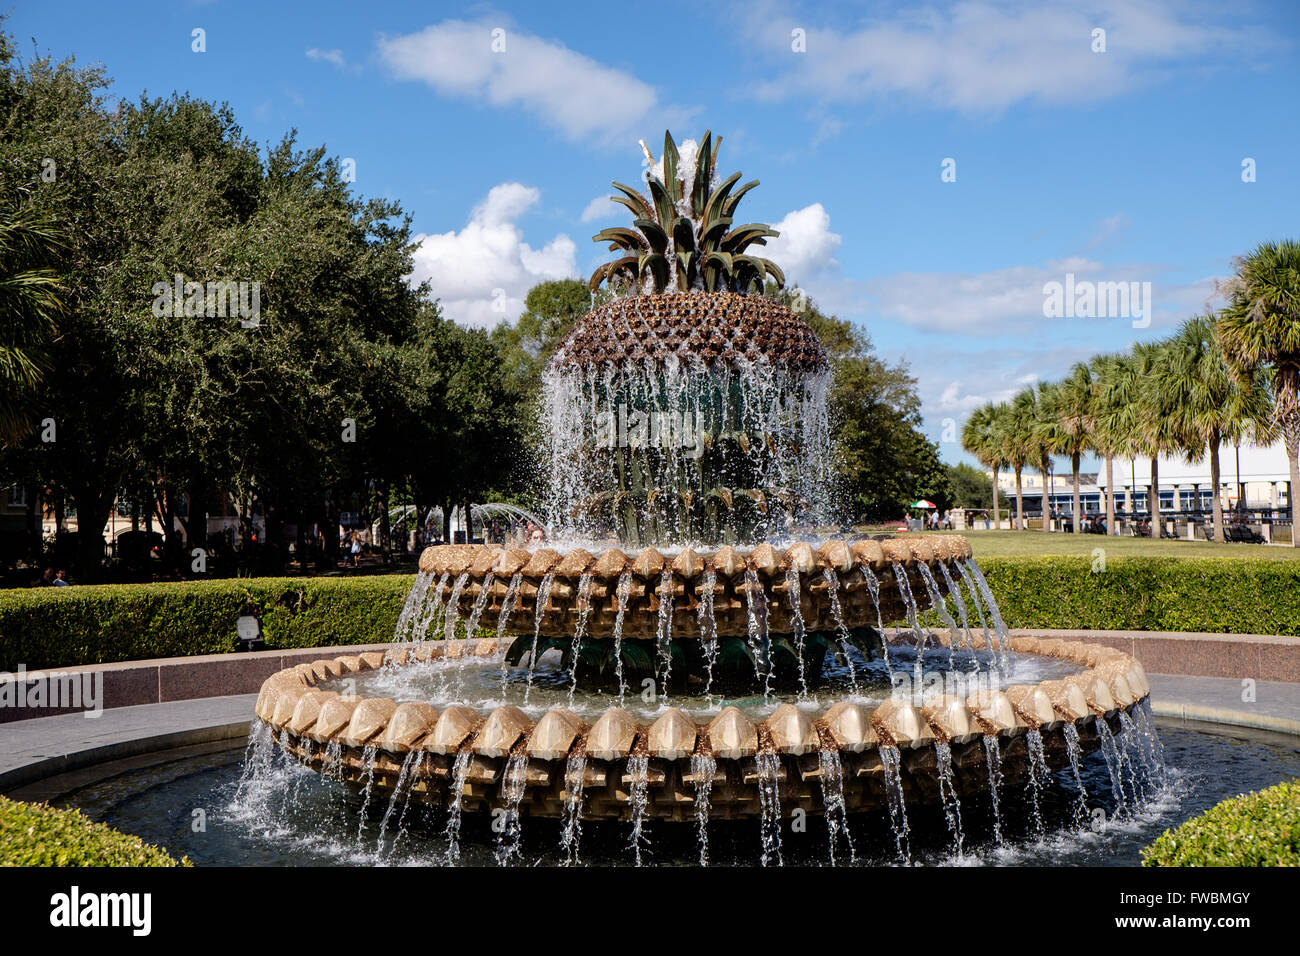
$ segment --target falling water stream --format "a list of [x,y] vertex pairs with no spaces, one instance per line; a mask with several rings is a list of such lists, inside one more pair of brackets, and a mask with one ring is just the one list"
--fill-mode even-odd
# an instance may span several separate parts
[[949,830],[953,838],[955,855],[958,860],[962,858],[964,838],[962,827],[960,802],[955,788],[950,745],[945,742],[936,741],[934,746],[936,757],[940,793]]
[[564,802],[561,837],[561,847],[566,865],[577,865],[579,861],[579,848],[581,836],[581,820],[584,798],[584,781],[586,762],[586,756],[581,747],[577,747],[566,759],[564,775]]
[[761,865],[766,866],[773,862],[778,866],[783,865],[781,853],[781,817],[779,785],[780,760],[774,752],[760,752],[756,758],[761,816],[761,840],[762,844]]
[[989,734],[982,737],[986,758],[987,775],[993,815],[993,830],[995,843],[1000,846],[1003,842],[1001,827],[1000,802],[1000,792],[1002,780],[999,737],[995,734]]
[[699,846],[699,861],[701,866],[708,866],[708,822],[710,807],[710,800],[714,776],[716,772],[716,760],[710,755],[695,753],[690,758],[690,773],[694,779],[695,797],[695,813]]
[[643,844],[648,847],[649,843],[645,830],[648,802],[648,755],[630,756],[627,761],[627,773],[630,779],[629,799],[632,815],[632,828],[630,844],[634,852],[635,863],[638,867],[642,865],[642,852]]

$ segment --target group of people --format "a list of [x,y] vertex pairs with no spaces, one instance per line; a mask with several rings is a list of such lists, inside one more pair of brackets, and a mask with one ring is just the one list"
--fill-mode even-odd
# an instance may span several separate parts
[[60,568],[57,572],[51,567],[47,567],[44,572],[42,577],[39,582],[39,586],[45,586],[64,587],[71,586],[71,582],[67,580],[66,571]]

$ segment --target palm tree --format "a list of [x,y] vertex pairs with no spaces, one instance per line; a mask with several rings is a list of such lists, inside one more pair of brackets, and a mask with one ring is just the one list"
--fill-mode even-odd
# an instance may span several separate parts
[[1043,522],[1042,530],[1048,534],[1051,530],[1050,516],[1049,483],[1052,473],[1052,455],[1062,452],[1066,441],[1066,434],[1061,424],[1059,412],[1060,396],[1060,386],[1054,383],[1039,383],[1035,391],[1032,423],[1033,445],[1037,463],[1043,479],[1043,493],[1042,500]]
[[1145,448],[1139,424],[1141,414],[1140,395],[1142,380],[1142,370],[1135,354],[1131,352],[1101,357],[1099,408],[1100,431],[1107,437],[1112,454],[1130,459],[1131,498],[1130,511],[1135,514],[1136,480],[1134,460]]
[[648,197],[626,184],[611,183],[622,194],[610,198],[630,210],[636,228],[610,227],[593,236],[594,241],[608,241],[610,250],[623,252],[622,257],[598,267],[588,281],[593,292],[606,280],[627,290],[660,293],[667,291],[725,291],[762,293],[769,275],[779,289],[786,282],[782,271],[770,260],[745,253],[750,245],[766,245],[766,239],[779,235],[766,224],[750,223],[733,227],[734,216],[741,197],[759,184],[756,179],[731,192],[741,175],[738,171],[716,185],[716,165],[721,142],[706,131],[692,161],[684,163],[670,132],[665,133],[664,152],[658,164],[642,142],[651,169],[647,177]]
[[985,466],[991,468],[992,474],[994,528],[1000,527],[999,488],[998,478],[1000,469],[1009,463],[1004,453],[1002,430],[1005,424],[1006,406],[989,403],[974,410],[968,418],[962,433],[962,444],[964,449],[972,454]]
[[1141,449],[1150,456],[1151,474],[1151,492],[1149,502],[1152,538],[1157,539],[1163,536],[1163,520],[1160,510],[1158,459],[1161,455],[1181,450],[1183,444],[1177,426],[1177,397],[1171,365],[1172,348],[1169,342],[1135,343],[1132,353],[1136,376],[1136,435]]
[[1254,252],[1235,261],[1236,274],[1221,286],[1229,302],[1220,312],[1217,325],[1225,358],[1237,374],[1266,365],[1274,370],[1274,419],[1283,437],[1289,461],[1289,501],[1293,546],[1300,547],[1300,536],[1297,532],[1300,514],[1296,499],[1300,486],[1300,244],[1293,240],[1262,243]]
[[49,349],[56,332],[56,319],[63,309],[62,286],[52,266],[62,245],[62,239],[48,220],[28,208],[0,215],[0,330],[0,442],[12,442],[30,430],[29,405],[33,392],[51,368]]
[[1089,362],[1094,385],[1094,429],[1092,435],[1092,446],[1104,457],[1107,494],[1106,526],[1108,534],[1117,534],[1113,464],[1115,457],[1133,457],[1136,452],[1131,421],[1129,378],[1130,369],[1125,355],[1112,353],[1096,356]]
[[1073,365],[1070,375],[1058,385],[1058,412],[1061,434],[1059,453],[1070,456],[1072,471],[1072,497],[1073,531],[1077,534],[1082,533],[1080,479],[1080,465],[1082,452],[1097,447],[1094,438],[1096,427],[1096,383],[1091,369],[1087,363],[1080,362]]
[[1212,508],[1215,540],[1225,541],[1221,498],[1219,494],[1220,472],[1219,448],[1225,438],[1236,443],[1262,440],[1266,444],[1273,440],[1269,419],[1272,413],[1272,403],[1265,377],[1257,371],[1234,376],[1229,372],[1216,331],[1216,318],[1210,314],[1186,320],[1171,341],[1171,371],[1169,383],[1175,394],[1178,430],[1183,434],[1187,462],[1199,460],[1208,445],[1211,482],[1214,492]]
[[1025,530],[1025,523],[1022,486],[1022,471],[1034,453],[1033,427],[1035,419],[1035,392],[1031,385],[1017,394],[1005,408],[1002,433],[1003,437],[1003,453],[1009,465],[1014,469],[1015,477],[1017,520],[1017,530]]

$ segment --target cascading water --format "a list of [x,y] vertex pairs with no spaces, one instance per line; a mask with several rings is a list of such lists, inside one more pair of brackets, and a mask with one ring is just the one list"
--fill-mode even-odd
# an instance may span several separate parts
[[645,830],[646,815],[648,803],[648,774],[649,758],[644,755],[636,755],[628,758],[626,768],[630,782],[629,799],[632,816],[632,824],[630,845],[634,852],[635,863],[638,867],[642,865],[642,847],[650,845]]
[[993,621],[998,643],[999,654],[1004,670],[1008,665],[1008,657],[1009,633],[1002,618],[995,599],[978,565],[972,557],[963,562],[959,566],[964,566],[972,576],[988,608]]
[[939,616],[941,620],[948,630],[949,668],[954,671],[956,670],[954,657],[955,649],[960,633],[956,623],[948,609],[946,603],[930,570],[926,564],[922,563],[917,567],[931,601],[931,607]]
[[498,837],[496,856],[498,864],[502,866],[509,865],[520,852],[521,846],[522,829],[520,808],[525,793],[528,758],[526,754],[515,754],[508,759],[502,781],[501,794],[504,812],[500,819],[500,831]]
[[390,821],[399,803],[402,802],[404,808],[409,801],[411,778],[412,772],[424,755],[421,751],[410,751],[403,760],[397,780],[380,823],[377,847],[377,852],[382,856],[385,835]]
[[807,699],[808,689],[805,671],[805,630],[800,593],[800,576],[796,569],[792,568],[787,571],[785,583],[790,609],[793,628],[793,635],[798,661],[798,677],[800,689],[800,699]]
[[456,753],[451,773],[452,784],[448,820],[445,832],[448,846],[446,858],[448,865],[455,865],[460,858],[459,835],[463,797],[467,774],[473,753],[467,746]]
[[445,640],[453,640],[456,636],[456,630],[459,619],[459,604],[461,595],[469,577],[469,572],[465,571],[458,576],[454,584],[450,595],[447,600],[447,608],[443,635]]
[[980,668],[973,641],[973,636],[970,629],[966,604],[963,593],[957,583],[953,578],[946,562],[940,562],[939,567],[943,576],[949,595],[957,609],[959,615],[964,646],[970,655],[974,671]]
[[578,587],[578,603],[579,613],[571,648],[571,679],[568,699],[570,708],[572,708],[578,682],[579,654],[581,645],[585,637],[592,608],[592,588],[594,577],[589,571],[580,576]]
[[751,569],[747,568],[744,574],[748,629],[748,645],[753,658],[755,678],[763,681],[765,700],[771,696],[772,664],[768,640],[766,603],[760,597],[762,592],[756,573]]
[[632,574],[625,570],[619,577],[616,588],[617,608],[613,632],[615,673],[618,689],[618,705],[623,706],[626,690],[624,676],[622,646],[622,632],[632,584]]
[[765,866],[774,861],[777,866],[783,865],[781,850],[781,816],[779,786],[780,760],[775,753],[761,751],[756,758],[758,781],[758,790],[761,808],[761,835],[762,845],[761,864]]
[[487,604],[495,577],[494,573],[489,570],[486,574],[481,585],[479,592],[466,623],[466,636],[472,636],[476,633],[478,625]]
[[898,854],[903,862],[910,862],[909,829],[905,808],[901,774],[901,754],[896,746],[882,744],[879,748],[879,754],[883,767],[888,806]]
[[369,806],[374,786],[374,772],[378,749],[376,745],[371,744],[366,746],[363,750],[362,762],[364,770],[365,785],[363,801],[360,814],[357,835],[357,846],[361,845],[364,833],[367,810]]
[[836,865],[836,854],[839,838],[843,836],[847,849],[850,863],[856,862],[855,850],[849,828],[849,823],[843,790],[844,781],[842,765],[838,748],[824,744],[819,751],[819,773],[823,799],[825,820],[827,825],[829,846],[829,859],[832,866]]
[[989,734],[982,737],[985,753],[988,782],[993,814],[993,830],[995,843],[1000,846],[1003,842],[1001,827],[1000,804],[1000,791],[1002,783],[1000,744],[997,735]]
[[664,566],[657,592],[659,604],[657,627],[657,672],[659,676],[660,691],[665,707],[668,703],[668,690],[671,673],[672,657],[671,649],[673,604],[674,600],[672,571],[670,566]]
[[[512,578],[503,597],[502,607],[498,620],[497,637],[498,643],[504,639],[509,620],[512,615],[522,579],[522,573],[516,573]],[[508,679],[508,667],[507,660],[503,657],[501,667],[501,683],[503,691]]]
[[583,807],[586,758],[585,752],[580,748],[576,748],[566,759],[564,778],[564,812],[561,825],[561,848],[564,854],[566,865],[576,865],[579,861],[579,848],[581,837],[581,820]]
[[1063,728],[1064,737],[1066,744],[1067,753],[1078,792],[1076,801],[1074,805],[1076,825],[1085,826],[1088,820],[1087,797],[1087,791],[1082,778],[1081,764],[1082,760],[1082,751],[1079,733],[1073,723],[1066,723]]
[[701,641],[703,645],[706,663],[706,678],[704,692],[707,706],[712,706],[712,689],[714,670],[717,662],[718,642],[716,620],[714,614],[714,593],[716,585],[716,572],[710,570],[704,574],[698,593],[699,598],[698,617]]
[[710,799],[716,767],[716,760],[710,755],[695,753],[690,758],[690,772],[694,780],[695,797],[694,801],[699,849],[699,861],[701,866],[708,866],[708,822],[710,807]]
[[539,585],[535,608],[534,633],[531,648],[523,703],[527,704],[531,693],[538,655],[538,648],[543,618],[546,612],[550,593],[553,586],[554,574],[546,574]]
[[1127,803],[1122,784],[1122,770],[1117,746],[1112,733],[1104,718],[1098,716],[1094,722],[1100,742],[1100,747],[1110,776],[1112,796],[1115,805],[1114,816],[1123,816],[1127,810]]
[[958,859],[962,857],[964,840],[962,827],[960,802],[956,791],[952,763],[951,749],[948,743],[937,741],[934,746],[938,771],[939,787],[945,815],[949,830],[953,837],[955,854]]
[[839,596],[840,583],[835,570],[828,567],[823,570],[823,578],[826,582],[828,595],[836,628],[836,634],[839,641],[843,657],[848,669],[851,689],[855,695],[859,692],[856,669],[851,656],[849,634],[844,618]]
[[863,565],[861,569],[875,610],[878,632],[882,637],[882,653],[885,663],[886,671],[892,674],[892,666],[889,654],[889,642],[883,638],[885,631],[880,604],[880,582],[870,567]]
[[1050,784],[1050,773],[1047,767],[1040,730],[1035,728],[1027,730],[1025,736],[1029,760],[1028,789],[1031,799],[1031,807],[1034,830],[1040,838],[1046,833],[1040,805],[1042,791]]

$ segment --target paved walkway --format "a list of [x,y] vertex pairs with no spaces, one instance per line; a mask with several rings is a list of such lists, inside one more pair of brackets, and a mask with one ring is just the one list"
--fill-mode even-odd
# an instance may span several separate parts
[[1300,735],[1300,684],[1224,678],[1155,674],[1149,674],[1152,708],[1155,714],[1218,723],[1225,723]]
[[247,737],[257,695],[239,695],[117,708],[103,711],[100,717],[88,718],[78,713],[0,724],[0,794],[45,777],[154,751],[226,739],[241,739]]

